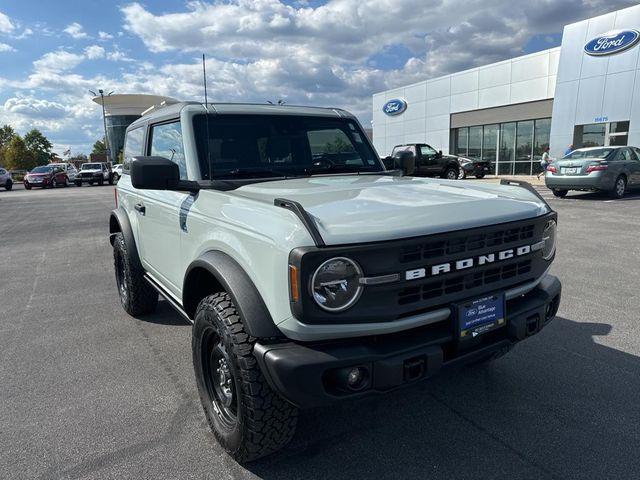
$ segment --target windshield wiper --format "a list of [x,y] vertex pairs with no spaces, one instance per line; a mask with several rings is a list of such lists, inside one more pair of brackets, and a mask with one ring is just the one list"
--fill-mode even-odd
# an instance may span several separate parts
[[266,175],[274,177],[279,177],[288,178],[293,176],[281,170],[263,167],[248,167],[244,168],[238,168],[234,169],[222,174],[216,174],[215,178],[240,177],[245,177],[251,178],[254,176],[264,176]]
[[[370,173],[374,173],[377,171],[371,169],[374,167],[368,166],[360,166],[340,164],[331,164],[333,165],[316,166],[312,166],[304,169],[305,172],[312,175],[320,174],[333,173],[355,173],[359,174],[363,172]],[[385,173],[381,169],[380,173]]]

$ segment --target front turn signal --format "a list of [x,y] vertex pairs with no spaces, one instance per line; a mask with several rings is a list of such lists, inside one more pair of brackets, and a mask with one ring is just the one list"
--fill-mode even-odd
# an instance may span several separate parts
[[289,265],[289,279],[290,295],[291,301],[295,302],[299,302],[299,293],[298,274],[298,268],[292,265]]

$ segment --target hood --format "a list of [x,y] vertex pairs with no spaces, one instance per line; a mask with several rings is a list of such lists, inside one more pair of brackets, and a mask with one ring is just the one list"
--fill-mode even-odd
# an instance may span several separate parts
[[380,241],[419,236],[496,224],[536,217],[549,212],[549,207],[532,193],[522,187],[410,177],[399,177],[375,175],[349,175],[292,179],[260,183],[244,186],[235,190],[234,194],[272,205],[275,198],[283,198],[299,202],[314,220],[326,244],[332,245]]
[[42,177],[42,178],[46,177],[50,177],[54,174],[50,173],[28,173],[27,176],[32,177]]

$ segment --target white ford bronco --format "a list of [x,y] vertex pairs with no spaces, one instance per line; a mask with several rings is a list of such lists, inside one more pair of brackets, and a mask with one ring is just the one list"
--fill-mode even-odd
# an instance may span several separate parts
[[133,317],[152,313],[160,295],[192,324],[192,351],[196,382],[206,417],[219,443],[238,461],[251,461],[283,447],[294,434],[298,409],[383,393],[429,377],[444,369],[490,360],[506,353],[514,344],[538,332],[554,318],[560,302],[561,283],[548,272],[555,255],[557,215],[527,183],[504,181],[499,185],[411,177],[414,159],[410,153],[396,159],[401,170],[386,170],[355,117],[344,110],[291,106],[181,103],[150,111],[126,129],[124,173],[117,186],[117,207],[110,215],[110,240],[113,246],[116,282],[122,306]]

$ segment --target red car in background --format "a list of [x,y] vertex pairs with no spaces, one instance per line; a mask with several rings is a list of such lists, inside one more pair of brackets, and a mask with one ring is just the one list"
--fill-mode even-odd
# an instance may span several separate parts
[[31,189],[32,187],[53,188],[60,186],[68,186],[69,182],[66,172],[61,167],[45,166],[36,167],[24,177],[24,185],[27,190]]

